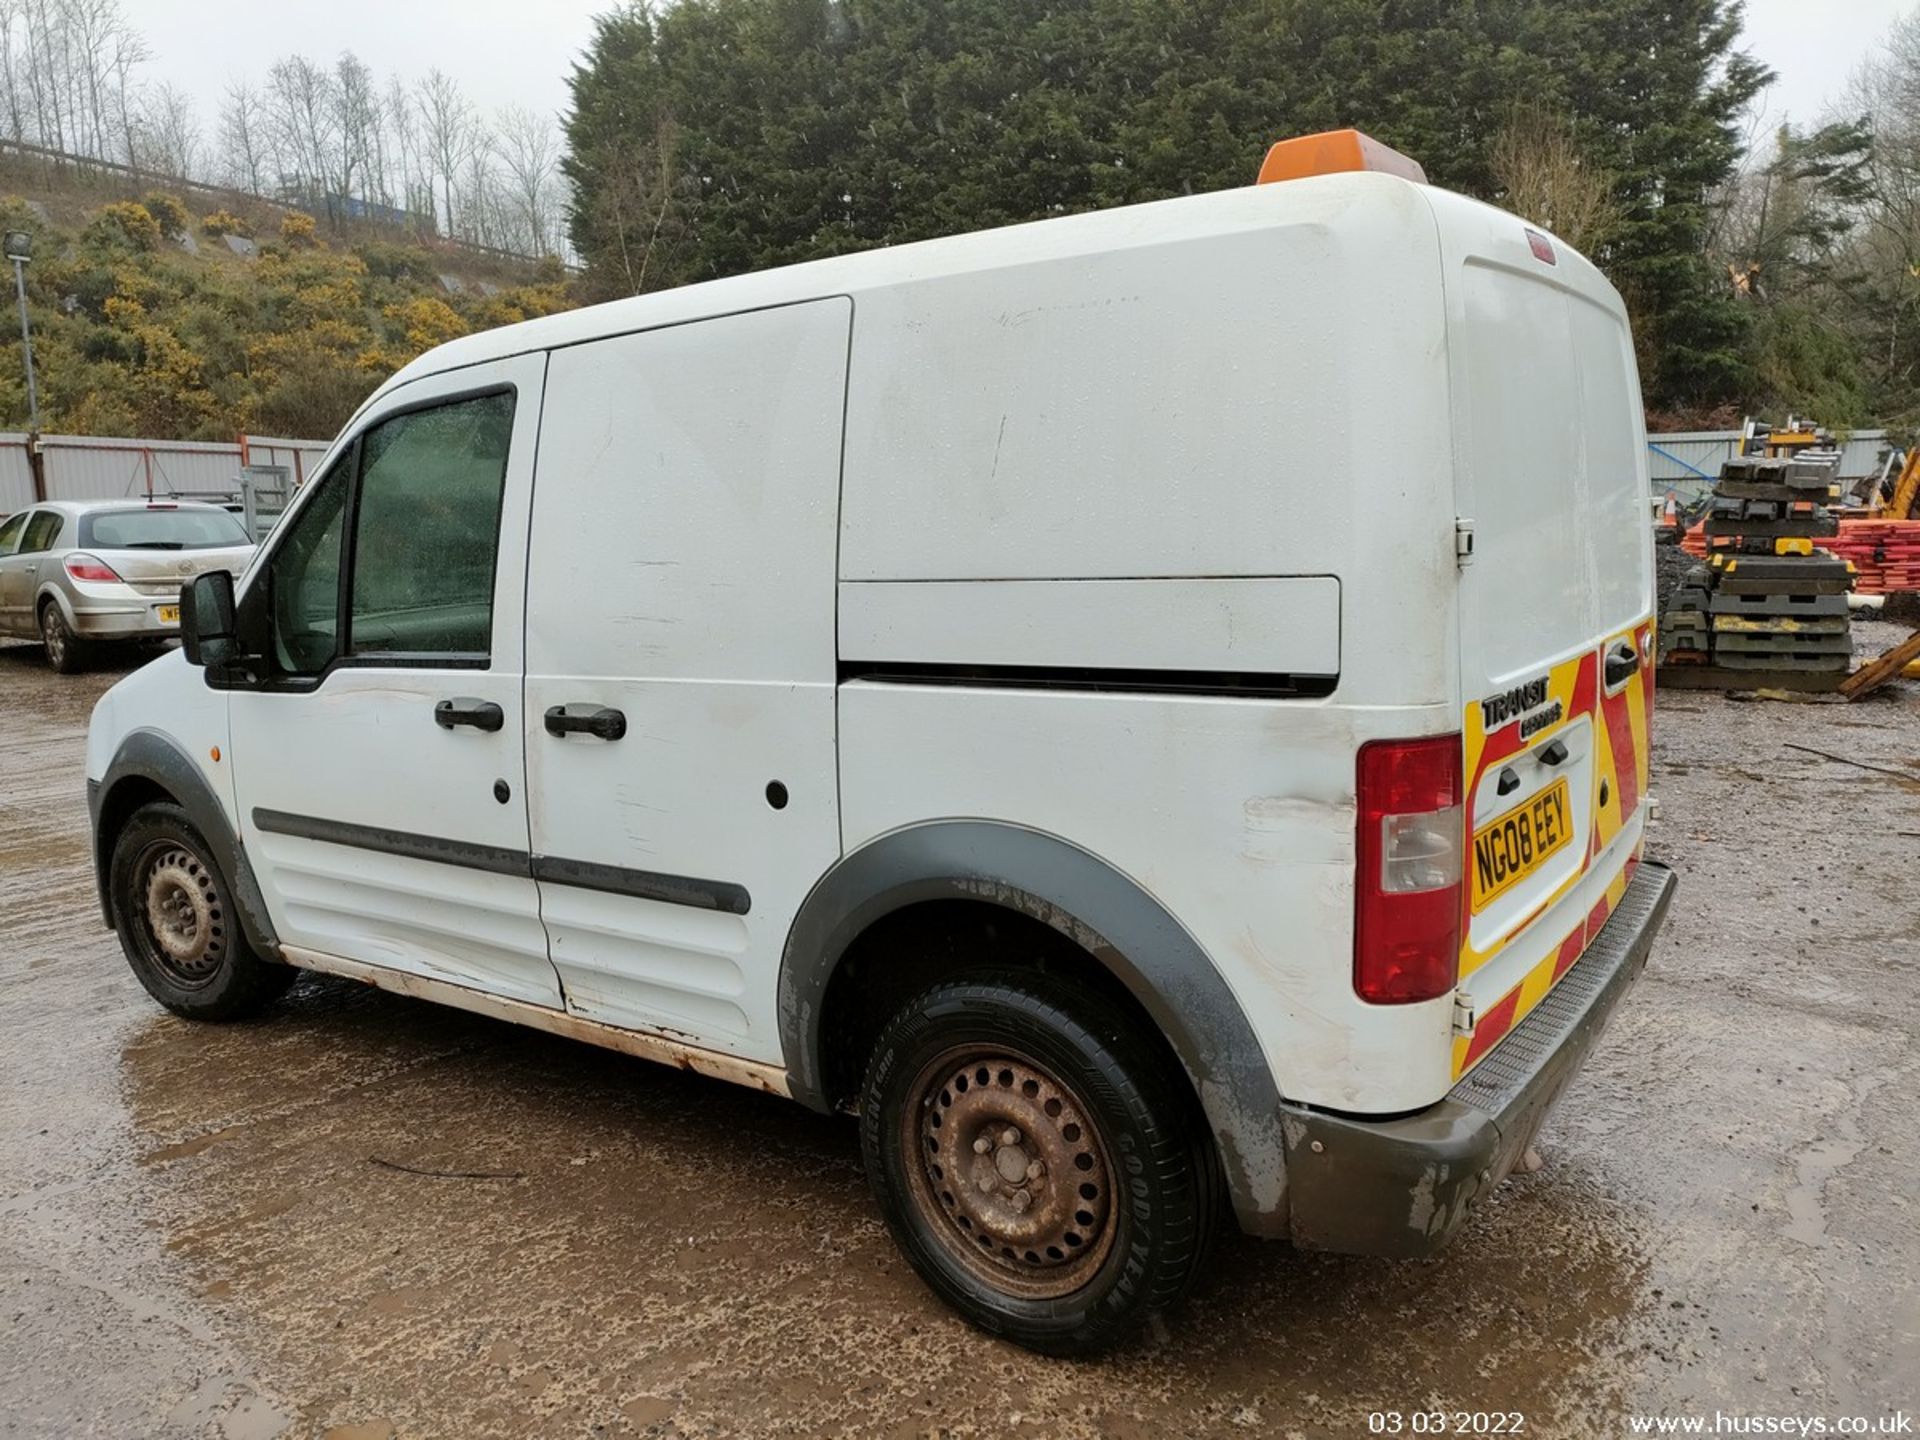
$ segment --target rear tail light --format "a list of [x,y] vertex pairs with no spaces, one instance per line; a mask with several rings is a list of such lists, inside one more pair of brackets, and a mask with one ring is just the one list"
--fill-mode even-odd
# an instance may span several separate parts
[[76,552],[66,557],[64,567],[68,575],[77,581],[98,582],[119,582],[122,577],[110,566],[95,556],[82,552]]
[[1420,1002],[1446,994],[1456,985],[1461,936],[1465,838],[1459,734],[1409,740],[1371,742],[1359,750],[1357,782],[1358,814],[1354,986],[1362,1000],[1382,1004]]

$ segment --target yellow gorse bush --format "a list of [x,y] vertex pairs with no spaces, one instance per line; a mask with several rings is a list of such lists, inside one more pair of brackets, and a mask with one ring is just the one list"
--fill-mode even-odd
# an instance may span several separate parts
[[[386,234],[350,243],[324,238],[311,216],[291,213],[253,259],[214,245],[195,255],[165,241],[168,227],[192,223],[157,196],[100,206],[71,231],[50,224],[17,199],[0,200],[0,224],[33,232],[37,257],[28,277],[44,429],[64,432],[216,440],[246,430],[323,438],[334,434],[376,384],[424,350],[460,335],[561,310],[575,303],[567,285],[548,270],[528,269],[528,283],[448,294],[437,277],[458,262]],[[25,422],[26,400],[20,367],[0,365],[0,427]],[[246,233],[242,218],[217,210],[198,222],[208,236]]]

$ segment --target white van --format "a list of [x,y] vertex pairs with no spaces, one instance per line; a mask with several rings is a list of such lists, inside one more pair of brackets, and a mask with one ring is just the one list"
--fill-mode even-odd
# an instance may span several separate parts
[[1674,880],[1641,856],[1646,821],[1654,583],[1640,395],[1623,305],[1593,265],[1511,215],[1336,154],[1319,175],[827,260],[603,305],[457,340],[415,360],[370,398],[241,580],[204,576],[185,593],[185,646],[110,690],[93,715],[87,769],[103,907],[142,983],[176,1014],[221,1020],[255,1011],[307,968],[467,1008],[858,1115],[864,1160],[893,1235],[934,1290],[988,1330],[1055,1354],[1096,1350],[1184,1291],[1219,1220],[1305,1246],[1413,1257],[1435,1251],[1514,1164],[1644,961]]

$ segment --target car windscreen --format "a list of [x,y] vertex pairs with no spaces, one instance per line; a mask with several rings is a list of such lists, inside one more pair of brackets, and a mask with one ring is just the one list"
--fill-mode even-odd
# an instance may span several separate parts
[[214,509],[163,509],[142,507],[94,512],[82,518],[79,541],[82,548],[184,550],[234,546],[250,543],[240,519],[225,511]]

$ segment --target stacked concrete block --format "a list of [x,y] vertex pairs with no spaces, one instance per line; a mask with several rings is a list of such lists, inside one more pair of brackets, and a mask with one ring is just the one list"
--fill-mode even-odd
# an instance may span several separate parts
[[1661,663],[1677,670],[1694,666],[1693,683],[1728,683],[1766,684],[1788,676],[1808,689],[1836,683],[1849,671],[1852,651],[1846,594],[1852,587],[1852,566],[1817,547],[1838,529],[1827,502],[1837,497],[1837,451],[1805,450],[1791,457],[1740,457],[1725,464],[1702,528],[1706,561],[1691,568],[1670,600],[1661,622]]

